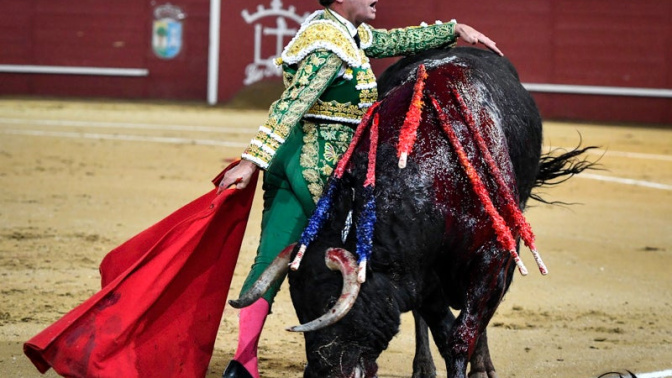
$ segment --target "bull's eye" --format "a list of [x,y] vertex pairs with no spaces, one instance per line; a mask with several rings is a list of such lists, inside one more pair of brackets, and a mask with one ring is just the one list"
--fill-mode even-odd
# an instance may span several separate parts
[[323,313],[325,313],[333,308],[337,302],[337,297],[331,297],[328,302],[324,309],[323,308]]

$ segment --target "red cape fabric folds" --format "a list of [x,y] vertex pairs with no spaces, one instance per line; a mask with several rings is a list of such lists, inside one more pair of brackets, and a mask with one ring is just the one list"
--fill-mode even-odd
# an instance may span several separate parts
[[[24,344],[24,352],[42,374],[52,367],[61,375],[71,377],[205,377],[250,212],[258,175],[256,174],[246,189],[229,189],[217,196],[215,189],[190,203],[108,253],[100,265],[103,289]],[[233,167],[235,162],[213,181],[217,184],[225,171]]]

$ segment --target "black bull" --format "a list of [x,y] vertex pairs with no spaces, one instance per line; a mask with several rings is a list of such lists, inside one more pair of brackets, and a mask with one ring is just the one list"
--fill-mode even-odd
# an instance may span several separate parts
[[[542,122],[534,101],[520,83],[516,71],[507,60],[487,51],[470,48],[457,48],[449,50],[435,50],[402,60],[386,71],[379,81],[382,99],[368,121],[363,122],[361,136],[344,168],[323,225],[309,244],[299,268],[289,273],[291,297],[300,323],[310,323],[304,330],[307,359],[305,377],[375,377],[377,370],[376,359],[399,330],[401,312],[413,311],[424,319],[445,362],[449,377],[465,377],[468,361],[475,376],[496,377],[487,348],[486,327],[511,283],[516,266],[512,252],[505,247],[493,216],[501,212],[508,229],[515,216],[507,205],[522,210],[535,187],[578,173],[591,165],[576,159],[585,149],[571,151],[556,157],[542,156]],[[359,227],[366,227],[365,213],[371,193],[375,199],[375,216],[370,255],[366,267],[366,281],[360,286],[355,278],[357,266],[352,260],[363,244]],[[398,166],[400,137],[414,93],[419,93],[423,109],[405,169]],[[237,307],[253,301],[269,281],[285,273],[290,253],[296,255],[296,248],[287,248],[247,297],[231,304]],[[373,123],[378,125],[374,170],[369,165],[374,130]],[[418,92],[418,68],[421,64],[428,70],[422,91]],[[336,272],[325,265],[325,254],[328,250],[332,261],[343,273]],[[514,231],[514,250],[518,249],[518,232]],[[478,139],[485,143],[487,151],[478,148]],[[461,311],[455,319],[450,308]],[[418,375],[434,373],[414,371]]]

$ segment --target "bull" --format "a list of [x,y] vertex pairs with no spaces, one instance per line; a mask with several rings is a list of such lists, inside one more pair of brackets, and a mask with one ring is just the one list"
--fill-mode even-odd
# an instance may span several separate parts
[[[385,72],[379,81],[383,97],[364,117],[349,149],[339,163],[299,244],[285,249],[258,282],[244,297],[230,303],[236,308],[254,302],[270,283],[285,274],[292,260],[289,276],[291,298],[301,325],[289,330],[305,332],[306,367],[304,377],[375,377],[378,369],[376,360],[399,329],[401,313],[413,311],[427,323],[450,377],[466,377],[467,365],[471,362],[471,377],[497,377],[488,352],[486,328],[511,283],[516,267],[524,274],[528,273],[519,254],[521,240],[529,247],[542,275],[547,271],[534,245],[534,236],[522,213],[529,198],[541,199],[531,192],[534,188],[578,173],[592,165],[576,158],[589,148],[581,148],[556,156],[542,156],[542,120],[532,97],[522,86],[515,68],[505,58],[474,48],[432,50],[400,61]],[[431,367],[431,356],[425,355],[427,364]],[[457,318],[450,309],[459,311]]]

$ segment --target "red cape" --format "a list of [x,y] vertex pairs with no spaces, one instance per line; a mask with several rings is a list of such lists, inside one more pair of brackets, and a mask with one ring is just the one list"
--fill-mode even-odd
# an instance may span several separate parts
[[[42,374],[52,367],[60,375],[72,377],[204,377],[207,370],[250,211],[258,175],[255,175],[247,188],[240,190],[229,189],[217,196],[215,189],[190,203],[108,253],[100,265],[103,289],[24,344],[24,352]],[[213,181],[217,184],[225,171],[233,167],[233,163]]]

